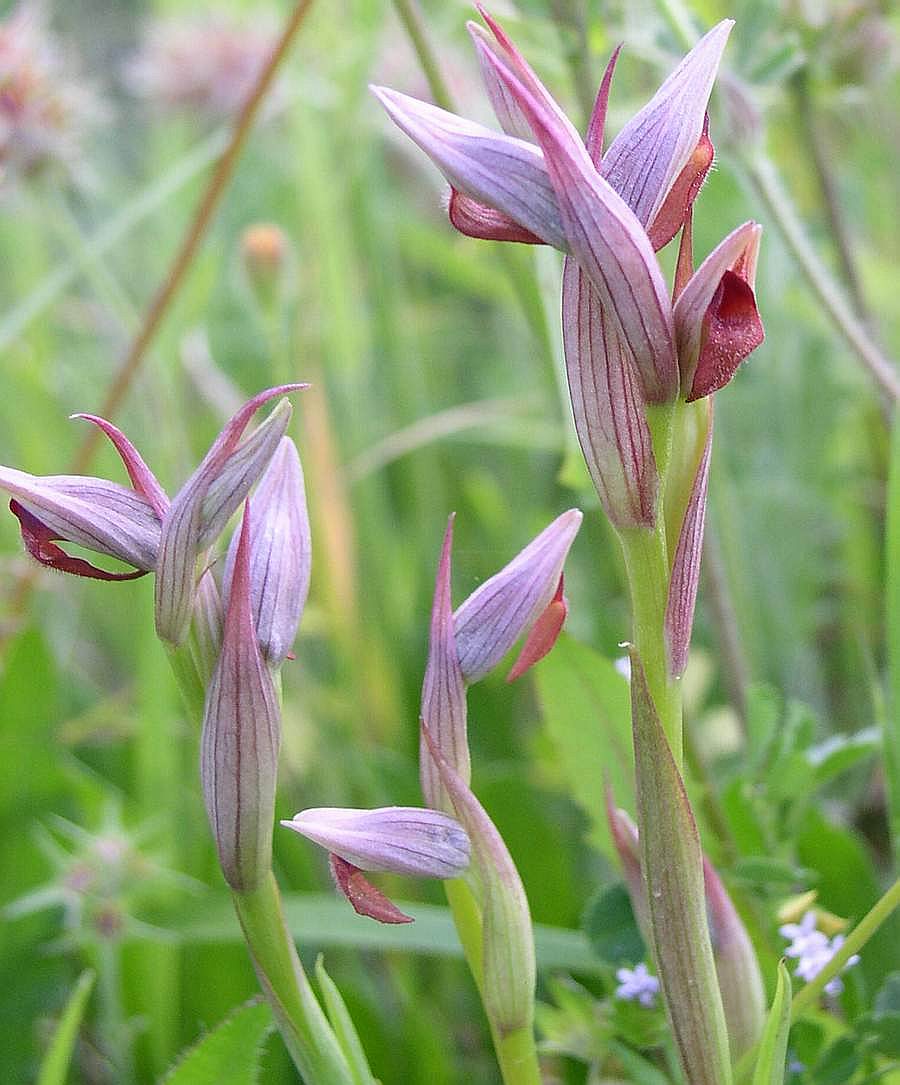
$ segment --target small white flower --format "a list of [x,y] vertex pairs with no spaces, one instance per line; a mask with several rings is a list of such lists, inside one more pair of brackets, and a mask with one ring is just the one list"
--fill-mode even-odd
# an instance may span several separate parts
[[[840,934],[829,940],[824,933],[816,929],[816,919],[814,911],[808,911],[799,924],[786,924],[780,928],[780,934],[792,943],[785,949],[785,956],[798,959],[794,974],[806,982],[812,981],[829,963],[844,943],[844,936]],[[826,994],[833,997],[839,995],[843,989],[843,981],[836,975],[825,986],[824,990]],[[854,954],[848,960],[843,969],[851,967],[859,961],[859,956]]]
[[649,1008],[654,1007],[660,988],[659,980],[648,972],[647,966],[641,962],[632,970],[624,967],[617,970],[616,977],[619,982],[615,995],[619,999],[638,1002],[643,1006]]

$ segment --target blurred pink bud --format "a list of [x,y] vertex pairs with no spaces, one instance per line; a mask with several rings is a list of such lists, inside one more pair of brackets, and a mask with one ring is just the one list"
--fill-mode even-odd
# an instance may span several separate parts
[[[291,649],[308,593],[311,567],[311,540],[302,469],[296,447],[290,438],[283,436],[253,497],[254,535],[250,561],[250,579],[255,628],[262,653],[271,667],[279,665]],[[227,601],[239,540],[236,532],[229,547],[223,582],[223,595]]]
[[221,867],[228,884],[237,891],[248,891],[258,886],[270,869],[278,752],[280,745],[280,715],[272,678],[259,650],[253,619],[250,591],[251,517],[249,501],[245,507],[224,627],[221,654],[207,691],[201,743],[201,775],[204,797]]
[[148,24],[140,50],[126,65],[123,76],[130,89],[158,109],[203,116],[212,121],[229,120],[243,104],[253,87],[275,44],[277,28],[256,13],[252,21],[240,22],[219,13],[162,19]]
[[757,956],[745,927],[724,885],[709,860],[704,855],[704,883],[713,951],[729,1036],[732,1059],[736,1060],[759,1041],[766,1019],[766,996]]

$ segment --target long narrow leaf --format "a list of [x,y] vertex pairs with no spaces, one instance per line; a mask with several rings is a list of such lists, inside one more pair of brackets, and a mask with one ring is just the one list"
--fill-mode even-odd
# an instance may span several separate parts
[[790,1026],[791,996],[791,978],[785,963],[781,961],[778,968],[777,987],[760,1043],[752,1085],[783,1085],[787,1047]]
[[69,999],[42,1063],[36,1085],[64,1085],[66,1080],[81,1022],[97,975],[91,970],[86,970],[81,974]]

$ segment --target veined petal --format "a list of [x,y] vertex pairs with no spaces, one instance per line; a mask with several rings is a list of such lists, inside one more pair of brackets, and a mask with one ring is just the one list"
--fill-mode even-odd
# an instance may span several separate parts
[[621,44],[614,49],[606,68],[594,104],[585,141],[588,152],[595,167],[600,171],[603,155],[603,148],[606,118],[611,84],[618,58],[622,48]]
[[674,307],[674,314],[683,392],[688,400],[700,398],[721,387],[730,380],[739,364],[765,338],[752,290],[762,228],[751,220],[731,232],[707,257],[682,290]]
[[665,632],[670,675],[674,678],[680,677],[687,665],[701,562],[707,500],[708,480],[712,441],[712,399],[709,403],[709,418],[705,443],[686,508],[673,561],[665,619]]
[[160,525],[158,517],[146,499],[132,490],[109,481],[87,476],[35,476],[10,468],[0,467],[0,486],[53,534],[52,539],[71,542],[123,561],[138,569],[149,570],[156,567],[160,541]]
[[734,20],[723,20],[702,38],[665,81],[648,104],[629,121],[610,146],[603,159],[602,173],[630,207],[646,229],[662,207],[671,189],[700,142],[708,103],[723,51]]
[[488,58],[515,96],[531,124],[542,150],[556,195],[570,251],[594,286],[601,304],[615,314],[639,372],[647,402],[668,403],[677,395],[678,377],[671,307],[665,283],[645,230],[623,200],[596,171],[585,146],[569,124],[560,122],[558,108],[548,105],[543,94],[538,98],[498,56],[488,53]]
[[268,400],[304,386],[292,384],[266,390],[247,402],[224,427],[199,466],[175,497],[163,522],[156,582],[156,629],[161,638],[176,644],[182,642],[189,628],[194,591],[195,563],[198,552],[213,541],[267,465],[286,429],[290,416],[290,404],[278,406],[267,421],[241,444],[241,436],[254,413]]
[[370,810],[338,808],[318,808],[302,811],[280,824],[292,829],[362,870],[373,872],[386,872],[409,876],[447,879],[457,877],[468,867],[470,859],[470,843],[465,831],[456,819],[440,811],[414,807],[387,807]]
[[[254,495],[254,537],[250,561],[251,594],[257,638],[264,656],[271,666],[282,662],[292,646],[308,593],[311,567],[311,542],[302,468],[295,445],[290,438],[283,437]],[[223,580],[223,592],[227,600],[239,540],[237,532],[230,543]]]
[[588,469],[607,516],[616,527],[652,527],[655,521],[658,477],[640,384],[634,370],[633,358],[617,322],[611,319],[579,264],[567,256],[564,265],[562,285],[562,322],[567,374],[576,429]]
[[565,250],[566,240],[553,187],[548,176],[541,151],[533,144],[513,137],[496,133],[480,125],[387,88],[372,86],[372,90],[396,124],[428,155],[453,187],[464,194],[505,214],[523,228],[554,247]]
[[[436,580],[431,622],[428,660],[424,678],[421,700],[421,718],[435,744],[460,777],[467,782],[470,778],[470,759],[468,746],[465,684],[457,653],[451,597],[451,560],[453,517],[451,517],[445,532]],[[420,777],[424,797],[430,807],[448,810],[448,800],[440,781],[440,777],[426,743],[422,740],[420,744]]]
[[570,509],[555,520],[499,572],[484,583],[453,614],[456,650],[462,677],[470,684],[480,679],[498,664],[523,633],[533,625],[551,601],[557,589],[566,557],[582,522],[582,513],[577,509]]
[[271,675],[259,651],[253,620],[250,593],[251,517],[248,505],[245,510],[228,607],[225,618],[222,648],[219,662],[208,689],[201,742],[201,774],[205,804],[216,843],[220,864],[230,887],[244,892],[257,886],[270,868],[278,753],[280,746],[280,715]]
[[202,501],[198,545],[202,549],[214,542],[255,482],[259,480],[280,444],[291,418],[292,406],[284,399],[261,424],[227,456],[222,456]]
[[169,507],[169,500],[164,490],[133,444],[117,426],[99,416],[86,413],[75,413],[70,418],[85,420],[97,426],[108,437],[122,460],[135,491],[147,500],[161,520]]
[[518,106],[515,99],[502,81],[498,78],[495,70],[485,59],[485,50],[491,50],[493,43],[484,28],[473,21],[468,21],[467,28],[475,46],[481,70],[482,78],[495,115],[501,127],[506,134],[533,143],[533,136],[530,126]]

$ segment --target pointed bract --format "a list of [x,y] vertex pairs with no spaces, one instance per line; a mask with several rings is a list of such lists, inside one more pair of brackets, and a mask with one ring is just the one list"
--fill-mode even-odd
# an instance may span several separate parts
[[470,844],[464,829],[455,818],[436,810],[412,807],[388,807],[370,810],[331,808],[318,808],[302,811],[280,824],[299,833],[364,871],[393,873],[407,876],[446,879],[458,877],[467,869],[470,861]]
[[611,85],[616,65],[622,48],[621,44],[614,49],[606,68],[594,104],[585,140],[587,150],[595,167],[600,171],[602,161],[606,119]]
[[533,143],[533,135],[527,120],[522,113],[513,97],[504,84],[497,76],[495,69],[487,62],[486,53],[496,46],[486,30],[478,24],[470,20],[466,25],[475,47],[479,62],[483,81],[495,115],[502,129],[506,134]]
[[712,422],[712,400],[710,400],[706,440],[697,468],[678,539],[672,566],[665,618],[665,634],[670,676],[679,679],[687,665],[702,556],[713,427]]
[[745,926],[717,872],[708,859],[704,856],[704,882],[713,951],[729,1036],[731,1056],[734,1062],[759,1041],[766,1020],[766,1005],[764,985],[757,956]]
[[557,248],[565,249],[566,241],[554,192],[540,150],[531,143],[495,132],[436,107],[383,87],[371,87],[393,120],[435,163],[452,187],[466,195],[507,215],[521,227]]
[[75,413],[70,418],[88,421],[99,428],[108,437],[122,460],[135,491],[146,499],[161,520],[169,508],[169,500],[164,490],[133,444],[118,427],[98,416],[85,413]]
[[453,614],[456,648],[461,674],[467,684],[477,681],[495,667],[525,631],[531,628],[551,601],[558,586],[567,554],[582,522],[582,513],[577,509],[570,509],[555,520],[506,566],[483,584]]
[[500,834],[470,789],[441,754],[427,727],[423,725],[422,735],[457,817],[467,833],[471,843],[473,891],[481,908],[483,1003],[493,1030],[500,1035],[522,1028],[528,1028],[533,1020],[536,970],[533,936],[528,902],[519,874]]
[[284,433],[290,418],[290,404],[284,401],[257,430],[241,443],[241,437],[253,414],[271,398],[304,387],[294,384],[268,389],[247,402],[225,426],[197,469],[175,497],[163,522],[156,581],[155,612],[157,633],[162,639],[177,645],[184,640],[189,627],[195,587],[195,564],[198,553],[214,540],[265,469]]
[[[254,622],[261,651],[271,667],[282,662],[292,646],[308,593],[311,568],[311,540],[302,469],[296,447],[290,438],[283,437],[253,497],[254,536],[250,562],[251,597],[253,604]],[[223,580],[223,594],[227,600],[238,542],[237,532],[230,543]]]
[[655,958],[666,1001],[666,1006],[686,1080],[695,1085],[720,1085],[731,1080],[728,1038],[707,924],[700,839],[688,796],[655,707],[640,658],[632,648],[631,657],[632,717],[640,836],[653,935]]
[[260,653],[253,621],[250,585],[251,517],[249,502],[245,509],[225,623],[221,655],[207,693],[201,742],[201,776],[205,803],[216,844],[219,861],[228,884],[237,891],[254,890],[270,870],[278,753],[280,745],[280,714],[271,675]]
[[654,526],[659,481],[641,387],[621,330],[600,301],[590,281],[575,260],[568,256],[564,264],[562,286],[562,325],[567,375],[576,431],[591,478],[607,516],[617,528]]
[[[436,580],[431,622],[428,659],[423,684],[420,715],[438,749],[466,783],[470,778],[470,763],[467,734],[465,685],[457,652],[451,596],[451,560],[453,519],[451,515],[444,537]],[[420,777],[423,794],[428,805],[437,809],[449,810],[448,801],[426,743],[420,741]]]
[[674,185],[700,142],[709,98],[725,45],[733,24],[733,20],[724,20],[708,32],[686,56],[661,86],[650,102],[632,118],[618,134],[603,158],[602,173],[615,190],[619,193],[646,229],[653,222]]

